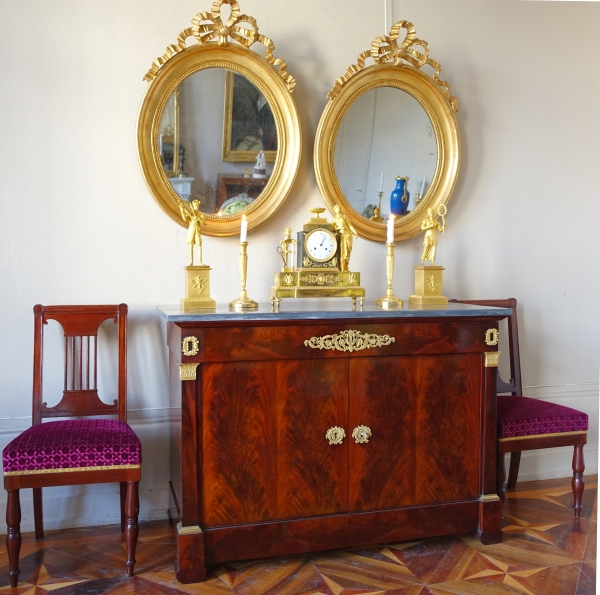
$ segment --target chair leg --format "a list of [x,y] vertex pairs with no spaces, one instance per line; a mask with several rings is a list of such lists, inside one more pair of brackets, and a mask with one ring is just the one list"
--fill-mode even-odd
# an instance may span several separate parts
[[39,541],[44,539],[43,520],[42,490],[42,488],[33,488],[33,501],[34,515],[35,535],[35,539]]
[[497,454],[497,459],[496,482],[497,482],[496,489],[497,494],[504,503],[506,491],[504,483],[506,479],[505,458],[505,454],[500,452],[500,450],[498,447]]
[[120,506],[121,522],[120,520],[121,533],[125,532],[126,519],[125,508],[126,502],[127,486],[127,482],[120,482]]
[[579,519],[582,506],[582,497],[584,489],[584,481],[583,472],[585,468],[583,453],[583,445],[575,445],[572,466],[573,472],[572,487],[574,499],[574,504],[573,506],[576,519]]
[[6,517],[7,529],[6,544],[9,561],[9,576],[11,588],[17,588],[19,573],[19,557],[21,545],[21,535],[20,530],[21,514],[19,490],[8,490]]
[[511,453],[509,472],[507,487],[510,489],[514,489],[516,486],[520,463],[521,455],[521,451],[516,451]]
[[132,577],[134,573],[134,566],[136,562],[135,557],[135,552],[138,535],[138,523],[139,501],[138,486],[139,482],[127,481],[126,510],[126,518],[125,537],[127,557],[126,562],[128,576]]

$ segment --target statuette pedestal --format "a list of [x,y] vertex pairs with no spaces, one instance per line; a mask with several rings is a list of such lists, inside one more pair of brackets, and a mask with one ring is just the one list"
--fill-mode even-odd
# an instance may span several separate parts
[[442,272],[445,268],[441,266],[432,266],[420,265],[414,267],[415,273],[415,293],[409,297],[409,304],[418,305],[448,305],[448,298],[442,294]]
[[181,306],[185,312],[201,310],[214,310],[216,307],[216,301],[210,297],[210,267],[206,265],[185,266],[185,287],[186,285],[185,298],[181,298]]

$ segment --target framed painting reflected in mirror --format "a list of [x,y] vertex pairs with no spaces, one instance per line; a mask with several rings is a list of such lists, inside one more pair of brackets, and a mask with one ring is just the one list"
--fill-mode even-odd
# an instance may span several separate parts
[[263,150],[267,162],[275,162],[277,151],[277,130],[274,115],[268,101],[258,88],[248,78],[228,70],[225,79],[225,99],[222,160],[229,162],[254,162],[258,153]]

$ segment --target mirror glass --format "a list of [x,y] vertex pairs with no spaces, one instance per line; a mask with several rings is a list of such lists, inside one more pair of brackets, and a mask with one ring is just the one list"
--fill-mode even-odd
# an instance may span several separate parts
[[396,205],[393,209],[396,215],[404,215],[414,210],[418,201],[424,197],[435,175],[438,155],[437,141],[430,118],[421,104],[410,94],[398,88],[382,86],[367,91],[355,99],[345,113],[336,136],[334,148],[334,164],[336,177],[349,205],[359,214],[369,219],[375,215],[374,210],[380,203],[380,217],[387,218],[391,211],[390,197],[397,185],[397,177],[408,178],[404,207],[401,199],[404,194],[404,181],[399,182],[401,213]]
[[261,195],[270,178],[277,155],[278,141],[277,131],[271,107],[259,89],[243,75],[221,68],[207,68],[187,76],[169,98],[162,113],[159,128],[159,151],[162,165],[173,189],[185,200],[200,200],[202,212],[218,215],[230,215],[240,213]]

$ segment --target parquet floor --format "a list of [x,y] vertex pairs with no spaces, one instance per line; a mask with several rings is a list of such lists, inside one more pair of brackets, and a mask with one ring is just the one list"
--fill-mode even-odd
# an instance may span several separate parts
[[175,579],[173,568],[174,546],[173,530],[167,522],[146,523],[141,526],[135,578],[127,580],[124,570],[124,547],[116,526],[48,532],[45,541],[36,543],[32,534],[24,535],[21,557],[21,581],[15,590],[8,587],[6,549],[0,550],[0,594],[43,595],[50,593],[57,595],[143,594],[148,595],[312,595],[468,595],[592,595],[595,591],[596,558],[597,476],[586,477],[582,516],[578,524],[572,519],[570,478],[518,484],[517,490],[508,494],[504,509],[504,541],[499,545],[483,546],[468,535],[448,537],[415,542],[230,564],[215,568],[205,583],[181,586]]

